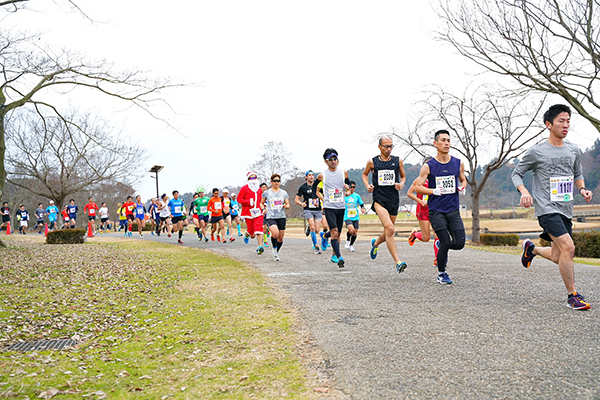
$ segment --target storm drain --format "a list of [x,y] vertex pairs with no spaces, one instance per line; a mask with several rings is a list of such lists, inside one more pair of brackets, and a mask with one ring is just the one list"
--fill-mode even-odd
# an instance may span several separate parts
[[11,345],[9,348],[10,351],[22,351],[45,350],[61,350],[74,347],[80,344],[81,342],[76,340],[68,339],[46,339],[44,340],[40,340],[29,342],[22,342]]

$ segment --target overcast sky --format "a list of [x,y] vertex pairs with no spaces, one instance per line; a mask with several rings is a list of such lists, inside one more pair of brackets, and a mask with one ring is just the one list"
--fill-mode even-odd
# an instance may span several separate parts
[[[45,32],[42,37],[58,48],[76,49],[92,59],[104,58],[114,61],[124,69],[140,69],[156,76],[170,76],[175,81],[194,84],[190,87],[171,91],[165,97],[176,113],[164,109],[159,111],[180,133],[140,112],[94,98],[75,100],[77,104],[99,112],[126,135],[146,148],[150,157],[143,165],[145,170],[156,164],[166,166],[160,174],[160,191],[192,191],[199,185],[210,186],[243,185],[248,165],[255,162],[262,146],[269,141],[282,141],[290,152],[293,164],[302,169],[323,170],[322,152],[328,147],[337,148],[343,168],[361,168],[378,152],[374,139],[377,133],[407,126],[410,107],[428,85],[435,84],[460,94],[473,79],[476,69],[445,44],[435,41],[431,31],[439,23],[428,1],[280,1],[189,1],[171,2],[150,0],[102,1],[81,0],[77,2],[96,23],[54,8],[40,13],[20,12],[10,17],[19,28]],[[134,186],[145,199],[155,194],[155,182],[148,173]],[[584,147],[591,146],[595,136],[589,132],[577,143]],[[393,153],[403,157],[408,151],[397,146]]]

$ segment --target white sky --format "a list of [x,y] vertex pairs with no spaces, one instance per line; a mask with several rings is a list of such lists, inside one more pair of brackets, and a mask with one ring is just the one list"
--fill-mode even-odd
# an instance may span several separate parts
[[[207,187],[244,184],[248,164],[255,162],[261,146],[271,140],[283,142],[292,155],[292,162],[302,170],[323,168],[322,154],[325,148],[334,147],[340,152],[341,167],[362,168],[378,151],[373,138],[376,133],[406,126],[411,105],[428,85],[435,84],[460,94],[473,79],[474,66],[453,52],[449,45],[434,41],[430,32],[438,23],[428,1],[302,1],[195,1],[173,2],[151,0],[103,1],[82,0],[77,2],[97,23],[93,24],[77,15],[54,9],[37,14],[20,12],[10,17],[22,29],[46,31],[42,37],[58,48],[76,49],[92,59],[107,58],[125,69],[139,68],[157,76],[171,76],[173,80],[196,84],[190,87],[168,92],[165,98],[177,113],[164,109],[160,112],[181,134],[141,112],[130,109],[116,113],[123,106],[95,98],[73,100],[79,105],[99,111],[125,134],[146,148],[150,156],[144,165],[145,170],[156,164],[166,166],[159,176],[161,194],[175,189],[186,193],[201,184]],[[145,199],[155,194],[155,182],[147,172],[135,187]],[[597,136],[592,131],[576,142],[583,147],[590,147]],[[406,149],[396,148],[394,154],[404,157]]]

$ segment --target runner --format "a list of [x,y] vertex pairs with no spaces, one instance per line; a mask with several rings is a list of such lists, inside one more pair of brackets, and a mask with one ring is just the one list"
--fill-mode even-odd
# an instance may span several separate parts
[[103,233],[105,230],[108,234],[109,233],[111,228],[110,226],[108,208],[106,204],[106,202],[102,202],[100,207],[99,210],[99,214],[101,223],[100,228],[100,233]]
[[127,235],[127,225],[126,210],[123,206],[124,203],[118,203],[117,206],[117,213],[119,216],[119,226],[118,231],[121,232],[122,230],[126,233],[124,234]]
[[135,217],[134,212],[136,208],[136,204],[133,201],[132,196],[127,196],[127,201],[123,204],[122,208],[124,209],[126,218],[127,224],[125,231],[125,236],[132,236],[133,224]]
[[219,188],[212,188],[212,196],[208,203],[207,208],[210,213],[211,217],[210,221],[211,225],[211,240],[215,242],[215,232],[217,232],[217,241],[219,242],[226,243],[227,241],[225,234],[225,226],[223,214],[223,204],[222,199],[219,195]]
[[249,238],[256,238],[258,246],[256,250],[257,254],[260,255],[264,253],[263,240],[263,215],[262,210],[260,207],[260,200],[262,197],[262,191],[258,182],[256,172],[252,171],[247,173],[247,179],[248,183],[241,188],[238,197],[238,201],[242,207],[241,218],[245,220],[247,229],[244,237],[244,241],[247,245],[249,242]]
[[[466,177],[464,171],[464,165],[461,160],[450,155],[450,136],[448,130],[438,130],[435,134],[433,143],[437,150],[437,155],[422,165],[420,175],[417,181],[416,192],[428,195],[429,217],[431,225],[439,240],[439,249],[437,255],[437,263],[438,273],[437,282],[441,284],[452,284],[452,281],[446,271],[449,250],[461,250],[465,244],[465,231],[463,222],[460,215],[459,195],[466,195]],[[427,180],[428,188],[423,187]]]
[[96,203],[94,202],[92,197],[88,197],[88,202],[84,207],[84,212],[88,217],[88,221],[92,223],[92,231],[95,235],[96,233],[96,227],[95,222],[96,218],[96,214],[99,209]]
[[[377,215],[384,229],[378,237],[371,240],[371,247],[370,255],[372,259],[376,258],[379,245],[385,242],[399,273],[403,272],[407,266],[406,262],[401,261],[398,255],[395,239],[395,224],[399,207],[399,192],[404,186],[406,180],[403,163],[399,157],[390,155],[394,146],[391,138],[383,135],[379,140],[380,155],[374,157],[368,161],[362,175],[362,180],[369,193],[373,193],[373,202],[372,209]],[[372,171],[372,184],[368,183],[369,175]]]
[[[327,239],[331,238],[331,245],[333,252],[331,259],[332,262],[337,264],[339,268],[345,267],[345,261],[341,255],[339,245],[339,236],[343,225],[345,208],[345,193],[349,186],[348,172],[344,170],[338,169],[338,152],[332,148],[327,148],[323,154],[323,158],[328,168],[318,175],[313,185],[313,193],[323,198],[323,207],[330,230],[324,235]],[[323,194],[318,192],[317,188],[321,180],[323,183]]]
[[68,229],[70,226],[70,221],[68,209],[68,205],[65,205],[62,212],[61,213],[63,220],[63,224],[62,229]]
[[[268,240],[269,236],[270,238],[270,233],[269,228],[267,224],[266,219],[263,219],[263,230],[264,234],[263,239],[264,241],[263,246],[265,247],[269,247]],[[266,183],[262,183],[261,182],[260,187],[263,193],[268,190],[268,187]]]
[[[407,197],[413,200],[417,203],[416,208],[415,215],[419,223],[419,229],[413,229],[408,239],[409,246],[413,246],[417,239],[423,242],[427,242],[431,239],[429,216],[429,208],[427,203],[428,195],[424,195],[420,193],[416,193],[416,187],[419,178],[417,176],[407,191]],[[434,239],[434,258],[433,265],[437,267],[437,255],[439,248],[439,239]],[[424,181],[423,187],[428,188],[428,181]],[[431,157],[429,157],[425,159],[426,163]]]
[[347,234],[345,248],[353,252],[355,252],[353,245],[356,241],[359,228],[359,208],[361,213],[366,214],[366,210],[364,206],[364,203],[359,195],[355,193],[356,182],[351,180],[349,186],[345,199],[345,210],[344,219],[347,230]]
[[148,212],[150,216],[151,227],[150,228],[151,235],[155,235],[155,230],[157,230],[160,219],[157,205],[156,202],[160,199],[156,198],[151,198],[151,203],[149,207]]
[[262,193],[261,205],[264,211],[266,206],[266,220],[271,232],[271,241],[273,248],[274,261],[280,261],[279,252],[283,244],[283,240],[286,228],[286,217],[285,210],[290,208],[289,197],[288,193],[284,190],[280,189],[281,177],[278,173],[271,176],[271,182],[272,188]]
[[78,207],[75,203],[75,199],[70,199],[68,208],[69,218],[70,227],[75,230],[76,221],[77,217]]
[[38,229],[38,234],[42,234],[42,230],[44,226],[44,211],[43,204],[39,203],[37,208],[34,213],[35,213],[36,219],[36,225],[34,226],[34,230]]
[[45,214],[48,215],[48,220],[50,225],[49,227],[49,231],[53,231],[55,228],[60,210],[58,208],[55,204],[53,200],[49,200],[49,205],[45,210]]
[[[581,162],[582,152],[576,145],[564,140],[569,131],[571,111],[567,105],[557,104],[549,108],[544,115],[544,122],[549,131],[549,139],[528,149],[513,171],[512,176],[513,183],[521,195],[520,204],[527,208],[533,204],[539,225],[544,229],[540,237],[552,243],[550,247],[536,247],[530,239],[523,240],[523,248],[522,263],[525,268],[529,268],[534,257],[539,255],[557,264],[568,293],[567,306],[575,310],[583,310],[591,308],[583,296],[576,291],[573,262],[575,247],[572,237],[573,197],[574,193],[580,194],[589,203],[592,199],[593,192],[585,188]],[[533,195],[528,191],[523,182],[524,174],[530,170],[533,174]]]
[[172,192],[173,196],[173,199],[169,200],[168,205],[172,218],[172,222],[173,226],[172,231],[173,233],[178,232],[178,243],[183,244],[182,238],[183,234],[183,227],[184,225],[183,220],[185,219],[184,210],[185,205],[182,199],[179,198],[179,193],[176,189]]
[[8,202],[4,202],[3,206],[0,210],[1,215],[2,213],[2,223],[0,226],[0,232],[4,227],[5,231],[7,227],[10,223],[11,216],[10,213],[10,209],[8,206]]
[[16,212],[17,221],[19,222],[19,233],[25,235],[28,228],[29,214],[24,205],[20,204],[19,208]]
[[165,228],[169,237],[171,237],[171,214],[168,205],[169,197],[165,194],[163,194],[159,202],[157,202],[158,210],[159,212],[160,224],[157,230],[157,234],[159,237],[161,233]]
[[201,187],[197,189],[198,198],[193,202],[193,206],[196,207],[197,217],[199,228],[197,232],[199,241],[204,238],[205,243],[209,241],[208,237],[206,233],[206,227],[209,222],[210,216],[208,209],[208,203],[210,199],[209,197],[205,197],[204,194],[205,188]]
[[241,220],[239,215],[240,213],[240,206],[237,200],[237,197],[236,193],[231,193],[231,216],[232,222],[236,222],[237,232],[238,232],[238,236],[242,236],[241,229]]
[[308,170],[305,174],[305,178],[306,182],[300,186],[295,197],[295,203],[303,208],[303,214],[306,221],[315,254],[321,254],[321,250],[317,241],[317,235],[321,230],[321,221],[323,217],[323,213],[320,200],[314,197],[312,188],[315,176],[313,170]]
[[223,218],[226,225],[227,229],[226,235],[229,236],[229,241],[231,242],[235,241],[235,237],[231,234],[232,230],[231,231],[232,226],[231,209],[231,199],[229,196],[229,192],[228,188],[222,188],[222,194],[221,198],[223,206]]
[[143,239],[143,234],[142,232],[145,225],[145,219],[147,210],[146,210],[145,206],[142,202],[141,198],[141,194],[136,196],[135,209],[135,220],[138,226],[138,231],[141,239],[142,237]]

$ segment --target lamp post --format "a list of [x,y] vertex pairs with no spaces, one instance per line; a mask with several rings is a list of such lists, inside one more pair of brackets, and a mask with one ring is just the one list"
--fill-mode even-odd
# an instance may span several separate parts
[[159,189],[158,178],[158,174],[164,167],[165,166],[155,165],[148,171],[155,174],[154,179],[155,177],[156,183],[156,196],[158,199],[159,195]]

